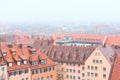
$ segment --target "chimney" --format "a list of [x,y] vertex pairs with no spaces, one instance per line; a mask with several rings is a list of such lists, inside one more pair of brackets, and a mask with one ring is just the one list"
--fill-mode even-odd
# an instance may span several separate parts
[[107,36],[105,36],[103,42],[103,47],[106,47],[106,44]]

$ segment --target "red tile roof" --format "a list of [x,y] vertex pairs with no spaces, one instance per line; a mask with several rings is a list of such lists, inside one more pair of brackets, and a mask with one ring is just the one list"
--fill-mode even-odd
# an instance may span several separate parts
[[80,47],[74,46],[59,46],[51,44],[51,43],[52,42],[48,41],[44,40],[46,41],[42,40],[41,41],[37,41],[37,45],[36,42],[33,46],[38,49],[39,49],[41,53],[45,54],[50,58],[55,61],[71,62],[78,63],[82,63],[83,65],[84,62],[88,57],[94,50],[95,48],[96,50],[96,46],[87,46],[89,47],[81,46],[82,47],[78,46]]
[[[33,69],[38,68],[49,66],[55,66],[56,64],[52,61],[45,55],[40,53],[41,52],[38,52],[37,50],[35,55],[31,55],[33,54],[29,51],[31,50],[35,50],[34,49],[28,48],[27,47],[21,48],[18,46],[12,45],[11,47],[9,46],[2,46],[0,47],[1,51],[6,51],[7,55],[1,58],[5,58],[3,59],[8,62],[12,62],[13,64],[13,66],[11,67],[7,66],[8,71],[19,69],[23,69],[24,67],[24,69],[29,68]],[[41,65],[39,60],[41,60],[42,59],[46,59],[47,60],[47,64]],[[36,66],[31,66],[33,65],[29,62],[34,61],[36,60],[40,63]],[[23,64],[23,60],[27,60],[28,62],[28,64]],[[20,61],[22,63],[19,65],[17,65],[16,61]],[[11,50],[17,51],[16,52],[16,54],[12,54],[12,51]],[[2,62],[0,62],[0,65],[4,63]],[[3,52],[0,53],[1,55],[2,53]]]
[[110,80],[120,80],[120,54],[116,54],[116,56],[113,68],[111,78]]
[[107,39],[106,44],[115,45],[119,45],[120,47],[120,36],[108,36]]

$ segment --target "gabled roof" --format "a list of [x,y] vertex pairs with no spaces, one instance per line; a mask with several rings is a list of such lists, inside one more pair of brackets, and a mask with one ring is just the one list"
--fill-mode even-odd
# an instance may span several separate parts
[[116,53],[112,46],[108,45],[104,45],[106,46],[99,46],[98,49],[100,49],[100,50],[106,58],[111,65],[114,61],[115,53]]

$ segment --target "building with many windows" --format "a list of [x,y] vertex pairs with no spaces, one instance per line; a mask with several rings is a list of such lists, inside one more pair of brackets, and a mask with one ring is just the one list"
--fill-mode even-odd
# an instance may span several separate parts
[[47,57],[46,55],[42,54],[34,49],[35,48],[29,47],[23,47],[20,45],[13,45],[9,44],[8,46],[1,46],[0,49],[0,53],[1,57],[0,58],[2,61],[0,62],[1,66],[0,64],[0,68],[2,71],[0,73],[4,72],[3,73],[6,74],[8,75],[6,77],[9,79],[5,79],[4,76],[3,74],[2,75],[2,76],[4,79],[0,79],[3,80],[56,80],[56,64]]
[[115,54],[118,53],[119,49],[120,48],[116,48],[116,46],[105,45],[95,46],[76,46],[70,45],[72,46],[58,45],[53,45],[51,41],[49,40],[43,40],[39,41],[35,41],[34,45],[32,45],[42,53],[45,54],[51,59],[55,62],[57,63],[57,74],[58,78],[61,78],[61,80],[110,80],[111,73],[113,64],[114,62]]

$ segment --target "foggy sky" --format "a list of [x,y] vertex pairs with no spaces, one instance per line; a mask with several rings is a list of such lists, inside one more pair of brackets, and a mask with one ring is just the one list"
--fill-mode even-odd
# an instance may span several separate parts
[[0,23],[32,23],[36,22],[41,23],[52,23],[69,22],[95,22],[99,21],[106,22],[119,22],[120,20],[120,0],[0,0]]

